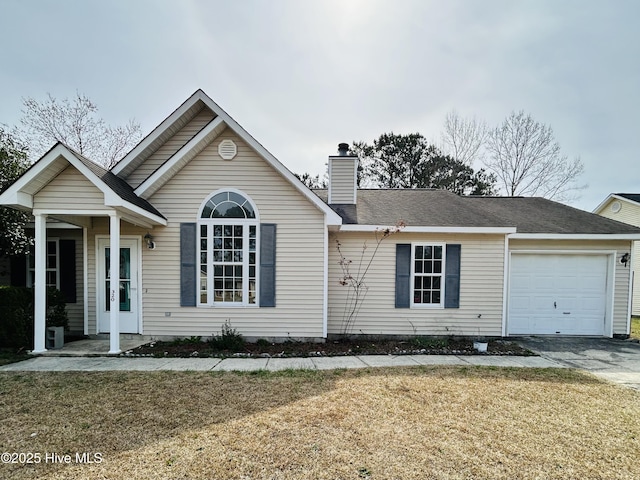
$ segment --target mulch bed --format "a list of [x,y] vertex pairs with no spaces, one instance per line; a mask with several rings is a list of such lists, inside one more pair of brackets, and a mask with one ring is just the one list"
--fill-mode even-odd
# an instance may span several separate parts
[[332,340],[322,343],[288,341],[281,343],[271,343],[263,341],[256,343],[244,343],[242,347],[231,350],[216,348],[206,341],[180,340],[171,342],[159,341],[150,343],[124,353],[127,356],[178,357],[251,357],[255,358],[266,357],[307,357],[365,355],[406,355],[415,354],[438,355],[505,355],[530,356],[535,354],[513,342],[504,340],[489,340],[487,352],[481,354],[473,348],[473,339],[463,338],[421,338],[409,340],[356,340],[350,339]]

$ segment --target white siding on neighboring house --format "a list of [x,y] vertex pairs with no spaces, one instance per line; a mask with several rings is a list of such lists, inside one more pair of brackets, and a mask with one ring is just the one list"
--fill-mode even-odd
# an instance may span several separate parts
[[623,253],[629,252],[630,246],[630,241],[589,241],[531,240],[524,240],[512,239],[509,244],[510,251],[527,250],[533,251],[538,250],[571,251],[575,252],[582,251],[616,251],[613,311],[613,335],[628,335],[628,306],[630,266],[624,266],[618,261]]
[[[356,322],[349,333],[375,335],[473,335],[500,336],[502,327],[504,252],[504,235],[444,234],[422,234],[401,232],[383,240],[364,281],[369,288]],[[395,289],[396,245],[408,243],[444,243],[461,245],[460,276],[460,308],[395,308]],[[341,243],[341,249],[345,258],[352,260],[351,269],[352,274],[357,271],[364,242],[366,242],[365,263],[369,259],[375,248],[376,242],[374,233],[338,232],[329,236],[329,334],[342,334],[348,287],[338,284],[343,275],[339,262],[340,258],[336,246],[336,239]]]
[[[639,227],[640,227],[640,205],[629,201],[616,199],[611,199],[603,207],[598,214],[605,217]],[[635,278],[640,274],[640,241],[635,241],[632,252],[632,262],[631,266],[634,273],[634,279],[632,305],[632,314],[636,316],[640,316],[640,279]],[[620,209],[614,212],[611,207],[614,202],[618,202]]]
[[[324,233],[323,214],[273,168],[231,131],[226,130],[151,197],[150,201],[168,220],[167,227],[156,227],[152,232],[156,246],[155,250],[143,250],[143,266],[144,334],[157,336],[164,335],[178,336],[211,335],[218,332],[226,319],[242,334],[249,337],[318,338],[323,337]],[[257,207],[260,223],[277,223],[276,278],[276,308],[239,307],[180,307],[180,224],[184,222],[197,222],[201,204],[217,189],[235,188],[249,196]],[[225,139],[232,139],[238,146],[237,156],[231,161],[222,160],[218,153],[218,144]]]
[[96,187],[74,167],[70,165],[61,172],[57,177],[50,181],[47,185],[34,195],[34,209],[45,209],[49,208],[62,209],[84,210],[95,209],[104,209],[104,194]]
[[135,188],[137,187],[169,158],[181,148],[207,124],[214,118],[214,114],[208,108],[204,108],[200,113],[174,135],[164,144],[148,158],[126,179],[129,184]]

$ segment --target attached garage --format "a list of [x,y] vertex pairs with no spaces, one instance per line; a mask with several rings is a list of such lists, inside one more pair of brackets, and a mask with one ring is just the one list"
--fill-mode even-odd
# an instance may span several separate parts
[[589,253],[534,253],[512,252],[510,259],[507,335],[562,335],[611,336],[610,312],[613,295],[612,269],[613,255],[605,252]]

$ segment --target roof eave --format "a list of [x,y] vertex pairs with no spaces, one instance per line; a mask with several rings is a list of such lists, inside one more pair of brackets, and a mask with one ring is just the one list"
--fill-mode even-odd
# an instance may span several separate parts
[[636,234],[631,234],[613,233],[609,234],[603,233],[580,234],[546,233],[515,233],[508,236],[511,239],[547,240],[640,240],[640,233]]

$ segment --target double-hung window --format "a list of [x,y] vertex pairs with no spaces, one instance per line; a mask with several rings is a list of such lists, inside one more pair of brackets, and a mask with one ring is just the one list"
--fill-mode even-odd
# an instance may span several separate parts
[[198,223],[198,252],[199,264],[198,287],[199,294],[198,301],[199,305],[248,306],[257,305],[258,225],[255,208],[249,199],[241,193],[229,190],[216,193],[204,204]]
[[[47,239],[45,267],[46,269],[46,286],[49,287],[59,289],[60,287],[60,270],[59,247],[59,243],[58,239]],[[28,268],[26,286],[29,287],[33,287],[35,283],[35,247],[31,246],[28,258]]]
[[445,246],[442,244],[414,244],[412,250],[412,276],[413,280],[412,299],[412,306],[437,307],[444,307],[445,263]]

